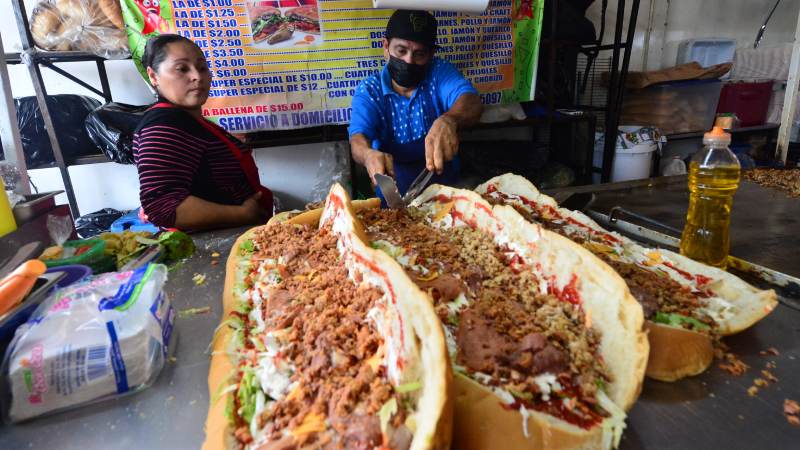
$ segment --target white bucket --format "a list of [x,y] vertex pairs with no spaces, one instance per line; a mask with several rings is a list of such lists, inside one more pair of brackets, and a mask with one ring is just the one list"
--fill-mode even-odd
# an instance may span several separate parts
[[[658,148],[658,142],[650,140],[632,146],[628,148],[623,147],[620,139],[618,139],[612,169],[611,178],[611,182],[616,182],[641,179],[650,177],[653,160],[653,154]],[[594,159],[593,163],[595,167],[602,167],[603,155],[603,147],[595,148]],[[635,132],[642,127],[635,126],[620,126],[620,131],[627,133]],[[596,184],[600,182],[600,174],[594,174],[593,180]]]

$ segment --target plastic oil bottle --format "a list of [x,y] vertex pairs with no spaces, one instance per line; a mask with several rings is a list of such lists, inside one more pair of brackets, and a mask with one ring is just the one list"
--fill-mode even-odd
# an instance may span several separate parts
[[714,127],[711,132],[705,134],[703,140],[705,147],[692,158],[689,168],[688,186],[690,193],[690,199],[686,224],[681,237],[680,253],[690,258],[717,267],[726,268],[729,249],[729,232],[730,216],[734,195],[738,187],[740,175],[740,164],[733,152],[728,148],[731,138],[721,127]]

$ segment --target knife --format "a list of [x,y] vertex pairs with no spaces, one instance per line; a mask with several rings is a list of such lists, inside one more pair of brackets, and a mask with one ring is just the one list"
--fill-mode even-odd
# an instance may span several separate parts
[[376,182],[380,188],[384,198],[389,208],[396,209],[404,209],[406,206],[399,192],[394,179],[384,174],[375,174],[374,177]]
[[402,198],[403,202],[407,205],[411,203],[422,191],[427,185],[434,173],[424,168],[411,184],[405,195]]

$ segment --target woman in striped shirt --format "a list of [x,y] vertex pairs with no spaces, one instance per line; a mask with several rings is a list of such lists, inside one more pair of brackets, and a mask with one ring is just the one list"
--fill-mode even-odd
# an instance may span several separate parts
[[215,124],[203,118],[201,108],[208,98],[211,75],[202,52],[191,40],[177,35],[161,35],[149,40],[142,60],[152,85],[156,90],[160,100],[144,116],[134,135],[134,156],[140,179],[140,199],[144,212],[152,223],[162,227],[174,227],[187,230],[199,230],[262,223],[272,214],[272,193],[260,184],[258,173],[249,148]]

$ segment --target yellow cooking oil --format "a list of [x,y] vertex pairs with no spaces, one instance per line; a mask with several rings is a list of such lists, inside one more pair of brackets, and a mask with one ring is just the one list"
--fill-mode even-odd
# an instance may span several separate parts
[[692,158],[689,167],[688,185],[690,196],[686,222],[681,238],[680,251],[685,256],[712,266],[723,268],[727,265],[730,243],[729,231],[730,217],[734,196],[738,187],[740,176],[740,166],[738,160],[728,147],[730,140],[730,134],[726,133],[719,127],[715,127],[712,131],[703,135],[705,147]]

